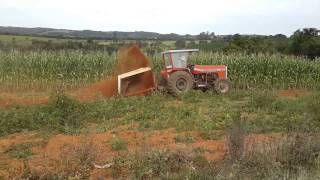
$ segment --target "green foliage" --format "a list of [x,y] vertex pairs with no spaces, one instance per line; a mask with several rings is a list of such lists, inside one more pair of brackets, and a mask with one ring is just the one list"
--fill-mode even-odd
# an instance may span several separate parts
[[243,155],[243,153],[244,149],[246,132],[244,123],[239,114],[238,117],[233,117],[235,118],[230,126],[228,130],[228,151],[230,158],[232,161],[236,161],[240,160]]
[[127,150],[127,145],[126,141],[125,141],[122,139],[117,137],[112,139],[109,142],[110,146],[111,144],[111,149],[114,151],[120,151]]
[[253,107],[254,108],[260,109],[263,108],[270,108],[277,99],[278,98],[275,93],[273,93],[269,91],[261,91],[263,92],[256,93],[252,93],[251,98],[251,104]]
[[313,94],[306,97],[304,96],[300,97],[295,100],[289,100],[285,98],[278,97],[276,98],[271,94],[267,95],[264,93],[261,94],[255,93],[254,98],[249,101],[248,111],[253,115],[247,117],[247,126],[251,132],[255,132],[264,133],[272,131],[279,132],[287,131],[306,132],[316,132],[320,130],[319,117],[320,117],[318,109],[320,108],[320,104],[318,102],[320,101],[320,97],[317,92]]
[[265,43],[263,38],[247,38],[239,36],[237,37],[235,37],[228,45],[224,47],[224,51],[227,52],[245,52],[249,54],[261,52],[267,52],[270,48],[269,49],[268,44]]
[[157,151],[153,151],[145,154],[137,154],[133,161],[134,162],[130,165],[133,170],[134,177],[137,179],[150,179],[158,177],[166,178],[170,177],[167,175],[177,172],[185,171],[188,167],[188,165],[191,161],[190,157],[186,154],[182,152]]
[[[89,84],[99,80],[112,73],[115,65],[116,57],[103,52],[63,51],[22,52],[16,51],[4,52],[0,51],[0,88],[10,92],[12,89],[25,90],[38,88],[42,90],[51,90],[52,88],[62,84],[64,87],[73,88]],[[315,61],[311,62],[303,58],[290,56],[257,54],[253,55],[213,53],[203,52],[198,55],[192,56],[189,63],[194,64],[222,64],[228,66],[228,76],[236,89],[257,88],[278,89],[295,88],[318,89],[320,82],[320,65],[319,61]],[[150,58],[155,74],[159,74],[163,66],[163,62],[160,54],[157,54]],[[150,51],[150,54],[155,53]]]
[[80,51],[63,51],[55,52],[51,51],[35,52],[26,52],[16,51],[4,52],[0,51],[0,78],[1,88],[5,88],[6,84],[10,90],[10,84],[14,85],[19,85],[25,89],[25,84],[42,84],[52,89],[52,84],[55,85],[62,83],[69,85],[75,85],[91,83],[100,79],[106,75],[111,73],[115,63],[115,57],[102,52],[88,53]]
[[313,59],[320,56],[320,37],[318,34],[318,30],[313,28],[308,28],[310,29],[297,30],[293,35],[291,38],[292,40],[291,52],[296,55],[303,55],[309,57]]
[[311,116],[309,117],[315,120],[315,121],[320,123],[320,110],[319,112],[320,104],[320,93],[316,93],[316,94],[310,96],[307,100],[306,107],[306,112]]
[[67,133],[75,133],[83,124],[86,119],[86,110],[82,104],[71,98],[63,94],[59,94],[51,97],[49,104],[45,105],[37,105],[28,107],[18,106],[8,109],[0,109],[0,136],[22,131],[25,130],[38,130],[43,129],[46,131],[55,131]]
[[184,40],[177,40],[175,43],[175,45],[177,49],[181,49],[186,47],[186,41]]
[[[210,92],[205,93],[197,91],[193,91],[184,95],[178,99],[165,95],[157,94],[145,97],[117,97],[106,99],[102,99],[96,102],[80,103],[70,97],[63,95],[57,95],[52,97],[49,104],[45,105],[25,106],[18,106],[6,109],[0,109],[0,136],[27,130],[44,130],[50,132],[77,133],[88,123],[96,123],[105,130],[109,130],[120,125],[133,124],[139,124],[139,130],[175,128],[178,131],[199,131],[203,137],[211,139],[218,139],[224,135],[218,132],[228,129],[233,121],[238,118],[239,113],[246,123],[246,131],[255,133],[272,132],[283,132],[293,128],[299,131],[316,132],[320,130],[319,117],[320,97],[317,93],[307,96],[299,97],[294,100],[278,97],[273,93],[254,91],[243,91],[235,92],[225,96],[220,96]],[[178,137],[177,141],[188,142],[190,138]]]
[[186,134],[184,135],[177,135],[175,139],[177,143],[191,143],[195,142],[195,141],[194,137],[190,134]]
[[288,129],[293,131],[293,130],[301,132],[316,132],[320,131],[320,115],[319,111],[320,105],[320,94],[317,92],[307,97],[302,97],[290,105],[286,107],[287,111],[287,114],[296,114],[295,118],[292,118],[288,120],[291,123],[289,127],[291,129]]
[[226,55],[221,53],[201,53],[197,56],[192,56],[190,63],[195,64],[222,64],[228,66],[228,77],[231,81],[236,89],[256,88],[271,89],[303,88],[310,89],[317,89],[320,81],[320,65],[319,61],[315,61],[311,62],[306,59],[298,57],[278,55],[269,55],[259,54],[255,55],[235,54]]
[[18,144],[10,146],[5,152],[7,154],[11,157],[14,158],[20,159],[24,159],[29,157],[33,155],[32,150],[31,151],[32,144],[28,143],[23,143],[25,144]]
[[18,106],[8,109],[0,109],[0,134],[1,136],[17,132],[20,132],[24,130],[33,130],[38,129],[40,125],[35,118],[36,115],[40,115],[39,112],[40,107],[24,108],[26,107],[23,107]]
[[59,129],[64,132],[66,132],[71,129],[77,129],[81,127],[85,118],[85,111],[84,106],[79,103],[79,102],[72,98],[63,94],[59,94],[55,96],[54,96],[50,99],[49,103],[46,109],[48,115],[48,119],[46,123],[49,129],[50,128],[55,129]]
[[164,179],[168,180],[172,179],[215,179],[217,174],[216,169],[213,164],[205,159],[202,154],[184,152],[184,151],[173,152],[167,151],[153,151],[136,154],[132,159],[131,157],[129,162],[132,172],[131,178],[138,179]]

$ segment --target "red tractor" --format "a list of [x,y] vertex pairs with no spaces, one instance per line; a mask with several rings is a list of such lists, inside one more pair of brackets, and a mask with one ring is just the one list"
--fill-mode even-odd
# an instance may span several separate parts
[[188,64],[188,57],[194,52],[198,52],[198,49],[190,49],[186,50],[170,50],[162,53],[164,62],[164,68],[161,72],[161,78],[160,85],[166,88],[168,92],[176,95],[181,93],[186,92],[192,89],[200,89],[204,91],[209,90],[214,90],[220,94],[224,94],[228,92],[231,88],[231,83],[227,79],[227,66],[223,65],[192,65]]

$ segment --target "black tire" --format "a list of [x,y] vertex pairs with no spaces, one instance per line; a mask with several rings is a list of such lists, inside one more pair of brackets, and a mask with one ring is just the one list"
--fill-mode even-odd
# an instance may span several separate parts
[[160,76],[157,87],[158,89],[158,91],[163,92],[167,91],[166,90],[167,84],[167,80],[161,76]]
[[193,88],[194,84],[193,78],[192,78],[190,74],[184,71],[179,71],[172,73],[168,79],[167,84],[167,88],[168,92],[174,95],[177,95],[186,92],[190,91]]
[[217,79],[214,83],[214,90],[219,94],[225,94],[229,92],[231,90],[232,86],[231,82],[225,79]]
[[161,86],[166,86],[167,84],[167,80],[161,76],[160,77],[158,82],[160,83],[157,83]]

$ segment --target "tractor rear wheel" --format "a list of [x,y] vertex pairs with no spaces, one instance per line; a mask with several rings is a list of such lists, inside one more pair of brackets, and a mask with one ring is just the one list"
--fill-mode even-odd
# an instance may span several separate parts
[[192,89],[194,84],[193,79],[190,74],[184,71],[179,71],[172,73],[168,79],[167,84],[167,88],[168,92],[174,95],[176,95],[180,94],[184,92],[187,92]]
[[219,94],[224,94],[228,93],[231,89],[232,85],[231,82],[225,79],[217,79],[214,83],[214,90]]
[[160,77],[160,78],[158,82],[157,89],[158,87],[158,91],[162,92],[166,91],[167,84],[167,80],[161,76]]

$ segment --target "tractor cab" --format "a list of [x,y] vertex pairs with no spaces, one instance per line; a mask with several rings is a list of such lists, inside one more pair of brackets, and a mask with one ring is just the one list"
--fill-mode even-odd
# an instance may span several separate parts
[[190,55],[194,52],[198,52],[200,50],[196,49],[188,49],[186,50],[170,50],[162,53],[164,62],[165,64],[165,69],[180,69],[187,68],[188,64],[188,59]]

